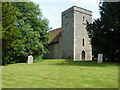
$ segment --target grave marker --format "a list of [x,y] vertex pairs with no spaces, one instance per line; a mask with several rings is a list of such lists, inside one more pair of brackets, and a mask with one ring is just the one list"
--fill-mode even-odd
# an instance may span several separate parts
[[98,54],[98,63],[102,63],[103,59],[103,54]]
[[28,64],[33,64],[33,56],[31,55],[29,56],[28,57]]

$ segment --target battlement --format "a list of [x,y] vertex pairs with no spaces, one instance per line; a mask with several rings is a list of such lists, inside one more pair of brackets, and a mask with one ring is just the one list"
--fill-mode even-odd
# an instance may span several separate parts
[[75,11],[85,14],[92,16],[92,11],[79,7],[74,5],[75,6],[73,6],[66,10],[62,12],[62,16],[63,16],[73,11]]

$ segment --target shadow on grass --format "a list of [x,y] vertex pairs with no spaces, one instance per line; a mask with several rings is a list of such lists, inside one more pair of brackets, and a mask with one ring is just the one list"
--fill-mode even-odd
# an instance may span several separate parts
[[97,61],[75,61],[69,60],[65,60],[65,61],[57,63],[49,64],[50,65],[59,65],[64,66],[68,65],[75,66],[80,66],[93,67],[105,67],[109,65],[116,66],[117,64],[110,63],[106,62],[108,63],[104,62],[100,64],[97,63]]

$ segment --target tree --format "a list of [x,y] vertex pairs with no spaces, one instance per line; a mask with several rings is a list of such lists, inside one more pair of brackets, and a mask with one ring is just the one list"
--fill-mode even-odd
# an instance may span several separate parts
[[21,59],[19,60],[23,61],[26,61],[25,57],[32,54],[35,56],[39,56],[41,57],[48,52],[46,46],[47,48],[49,37],[49,36],[47,32],[50,29],[48,25],[49,23],[47,19],[43,18],[42,14],[39,8],[39,5],[35,4],[32,2],[15,2],[11,4],[20,11],[17,12],[17,16],[18,20],[17,18],[15,25],[16,23],[16,25],[19,29],[21,33],[21,35],[19,37],[21,41],[20,46],[18,50],[19,55]]
[[39,8],[39,5],[35,4],[32,2],[3,2],[2,5],[2,42],[3,40],[2,47],[3,45],[2,54],[2,64],[12,63],[19,62],[26,62],[27,60],[27,56],[32,54],[35,57],[40,56],[42,59],[42,56],[48,52],[46,46],[47,48],[49,37],[48,32],[46,32],[50,29],[48,25],[49,24],[48,20],[43,17],[41,12]]
[[94,54],[103,53],[105,57],[106,58],[110,60],[118,60],[120,59],[119,54],[120,56],[120,46],[119,48],[120,42],[119,43],[120,35],[120,8],[119,10],[120,6],[120,2],[117,3],[113,2],[115,3],[109,2],[105,2],[101,3],[99,7],[100,7],[100,13],[101,17],[98,19],[93,21],[93,23],[91,24],[88,23],[87,28],[88,33],[90,38],[91,38],[91,43],[93,47],[93,50]]
[[19,39],[18,38],[20,34],[19,29],[15,26],[14,22],[16,18],[16,13],[17,9],[12,6],[11,3],[7,2],[3,2],[2,5],[2,64],[11,63],[15,62],[14,61],[13,57],[14,57],[16,53],[15,51],[18,47],[19,43]]

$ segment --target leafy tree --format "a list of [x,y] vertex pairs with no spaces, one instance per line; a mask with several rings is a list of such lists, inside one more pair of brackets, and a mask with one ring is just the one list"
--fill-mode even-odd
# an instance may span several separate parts
[[2,63],[4,64],[9,63],[13,63],[14,61],[14,59],[13,59],[16,53],[17,52],[15,52],[18,47],[19,43],[19,39],[18,38],[20,34],[19,29],[15,26],[14,22],[16,18],[16,13],[17,9],[12,6],[11,3],[7,2],[3,2],[2,5]]
[[101,17],[98,19],[93,21],[93,23],[91,24],[88,23],[87,29],[89,36],[91,39],[91,43],[93,47],[94,56],[95,55],[99,53],[103,53],[105,57],[106,58],[110,60],[118,60],[120,59],[119,54],[120,56],[120,49],[119,44],[120,46],[120,40],[119,42],[120,38],[120,2],[116,3],[110,2],[104,2],[102,3],[101,3],[99,7],[100,7],[100,13]]
[[22,58],[19,60],[23,61],[26,61],[25,57],[32,54],[35,56],[39,56],[41,57],[48,52],[46,48],[48,44],[49,36],[47,32],[50,29],[48,25],[49,23],[47,19],[43,18],[42,14],[39,8],[39,5],[35,4],[32,2],[15,2],[11,4],[19,10],[17,13],[17,18],[18,18],[15,23],[15,24],[19,29],[21,33],[21,35],[19,37],[21,41],[20,46],[18,50],[19,56],[18,58]]
[[2,5],[2,42],[3,40],[2,47],[3,45],[2,54],[2,60],[3,58],[2,64],[12,63],[19,62],[26,62],[27,60],[27,56],[32,54],[33,55],[36,57],[39,56],[42,58],[42,56],[48,52],[46,46],[47,48],[49,37],[49,36],[47,32],[50,29],[48,25],[49,24],[48,20],[43,17],[41,12],[39,8],[39,5],[35,4],[32,2],[3,2]]

